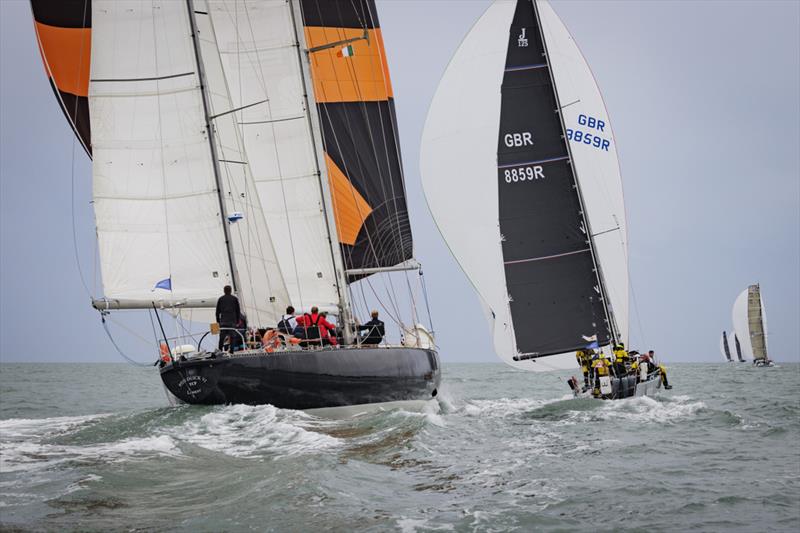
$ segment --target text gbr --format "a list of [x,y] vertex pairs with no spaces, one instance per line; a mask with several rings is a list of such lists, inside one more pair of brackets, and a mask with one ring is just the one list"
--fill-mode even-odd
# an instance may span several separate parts
[[[589,145],[601,150],[608,151],[610,145],[610,141],[594,133],[586,132],[580,129],[566,128],[567,139],[574,142]],[[603,132],[606,125],[604,121],[591,116],[580,114],[578,117],[578,124],[592,130]]]
[[[505,169],[503,174],[506,183],[530,181],[546,178],[543,172],[543,167],[539,165],[534,165],[526,166],[522,165],[513,168]],[[510,148],[514,148],[533,145],[533,136],[531,132],[516,132],[514,133],[508,133],[503,136],[504,144]]]

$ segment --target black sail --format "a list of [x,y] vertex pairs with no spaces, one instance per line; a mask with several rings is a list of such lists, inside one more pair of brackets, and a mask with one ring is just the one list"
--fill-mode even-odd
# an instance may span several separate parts
[[731,356],[727,335],[725,331],[724,330],[722,334],[723,338],[723,343],[724,353],[728,361],[731,361]]
[[595,336],[600,347],[609,344],[613,338],[604,301],[601,281],[594,265],[592,246],[558,108],[557,94],[553,85],[534,4],[531,0],[518,0],[510,31],[505,72],[503,79],[498,156],[499,213],[504,265],[517,348],[527,359],[567,352],[585,347]]
[[327,167],[333,193],[333,209],[345,264],[348,269],[387,267],[412,259],[413,245],[407,207],[394,101],[387,60],[374,0],[301,0],[303,22],[310,54],[311,70],[320,121]]
[[740,343],[737,335],[734,332],[734,338],[736,351],[739,362],[743,362],[745,361],[742,355]]

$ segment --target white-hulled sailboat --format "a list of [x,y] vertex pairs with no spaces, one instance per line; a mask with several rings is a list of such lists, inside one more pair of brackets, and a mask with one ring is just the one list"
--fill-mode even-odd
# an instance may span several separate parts
[[737,337],[741,342],[737,342],[737,350],[740,348],[746,358],[752,360],[755,366],[764,367],[773,366],[773,362],[769,359],[767,349],[767,320],[759,284],[753,284],[740,293],[735,302],[732,310],[733,322]]
[[362,346],[355,325],[357,280],[416,269],[406,202],[392,88],[374,0],[73,0],[61,2],[31,0],[35,28],[47,74],[64,113],[92,162],[94,207],[103,294],[92,301],[100,312],[159,308],[195,323],[213,323],[215,303],[224,286],[231,285],[252,328],[275,327],[289,304],[304,312],[315,306],[337,316],[345,345],[293,351],[293,345],[257,346],[230,354],[216,351],[214,342],[198,335],[189,340],[159,339],[166,351],[160,375],[170,394],[183,402],[201,404],[244,403],[303,409],[349,406],[416,405],[435,397],[440,379],[439,359],[430,334],[419,323],[413,307],[410,320],[395,316],[404,335],[400,345]]
[[[595,346],[609,355],[614,345],[628,339],[628,292],[627,229],[621,181],[615,143],[606,108],[592,74],[573,39],[549,4],[541,0],[495,1],[467,34],[444,73],[430,108],[422,138],[421,169],[426,199],[437,226],[483,303],[498,357],[513,367],[535,371],[574,368],[576,351]],[[613,398],[654,393],[662,382],[653,365],[649,373],[612,380]]]

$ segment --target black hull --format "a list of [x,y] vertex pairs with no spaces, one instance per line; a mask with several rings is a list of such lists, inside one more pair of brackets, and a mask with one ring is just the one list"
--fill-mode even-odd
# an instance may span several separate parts
[[268,404],[287,409],[314,409],[415,400],[428,400],[436,397],[441,377],[439,360],[436,351],[416,348],[357,348],[353,347],[269,353],[243,353],[230,356],[180,361],[161,368],[161,377],[167,389],[183,403],[207,405],[226,404]]
[[[602,395],[597,397],[598,399],[609,400],[613,400],[645,396],[652,396],[658,392],[662,385],[661,375],[657,372],[649,373],[646,381],[637,382],[636,376],[627,376],[623,378],[610,377],[612,392],[610,395]],[[593,397],[591,388],[585,391],[579,389],[573,389],[574,396],[578,397]]]

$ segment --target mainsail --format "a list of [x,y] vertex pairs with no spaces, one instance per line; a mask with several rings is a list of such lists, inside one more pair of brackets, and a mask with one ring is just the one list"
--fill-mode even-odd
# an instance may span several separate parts
[[574,351],[595,343],[600,346],[627,339],[628,285],[625,213],[615,146],[605,107],[589,68],[566,29],[546,2],[517,1],[493,3],[465,38],[445,72],[431,106],[422,140],[421,162],[424,188],[429,207],[443,236],[484,303],[492,329],[496,352],[504,361],[521,368],[540,370],[574,365]]
[[263,0],[201,0],[140,2],[132,0],[31,0],[36,30],[45,67],[60,104],[82,144],[93,160],[94,205],[104,297],[94,302],[97,307],[138,309],[156,304],[168,308],[199,308],[193,318],[207,321],[224,284],[233,285],[253,326],[274,324],[289,302],[301,309],[316,305],[348,316],[347,269],[384,268],[409,260],[413,251],[398,144],[396,118],[384,47],[373,1]]
[[767,337],[766,318],[759,283],[750,286],[739,294],[733,306],[733,321],[738,335],[741,339],[742,349],[747,359],[760,360],[768,359],[767,350]]
[[723,330],[720,342],[720,349],[722,354],[728,362],[732,362],[727,333]]

